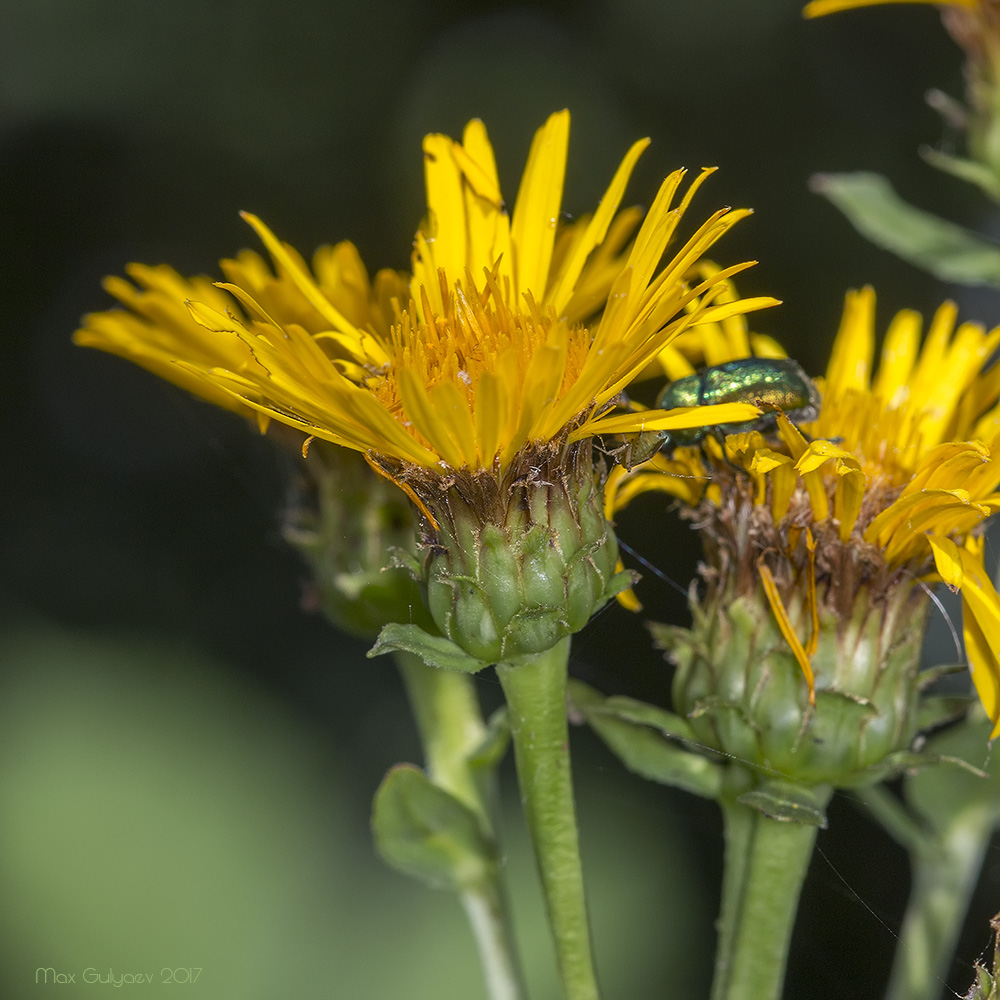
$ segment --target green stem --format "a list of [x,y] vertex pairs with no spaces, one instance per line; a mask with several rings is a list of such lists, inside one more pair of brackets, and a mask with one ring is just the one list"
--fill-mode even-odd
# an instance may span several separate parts
[[912,882],[911,893],[898,944],[886,1000],[935,1000],[939,995],[953,957],[954,950],[982,864],[992,831],[990,817],[986,811],[966,810],[933,842],[933,846],[912,854]]
[[[472,676],[431,667],[414,655],[400,651],[394,655],[406,687],[423,745],[428,775],[433,782],[459,799],[478,815],[486,832],[492,837],[494,833],[491,805],[495,797],[491,775],[478,772],[468,763],[470,754],[481,745],[486,735]],[[520,1000],[524,995],[523,980],[516,955],[505,894],[496,874],[477,887],[463,890],[460,896],[476,941],[490,1000]]]
[[[740,920],[740,908],[743,903],[750,847],[753,835],[755,811],[734,802],[739,791],[730,787],[720,799],[724,817],[725,862],[723,874],[722,901],[718,929],[712,996],[712,1000],[724,1000],[732,962],[736,933]],[[734,768],[727,773],[727,784],[731,785]]]
[[719,925],[719,949],[711,1000],[780,1000],[787,959],[801,888],[810,862],[817,831],[816,826],[773,819],[736,801],[736,794],[727,794],[723,799],[726,845],[722,907]]
[[496,670],[507,700],[521,797],[534,845],[566,1000],[597,1000],[599,994],[593,965],[572,787],[566,709],[566,679],[570,641],[568,637],[549,650],[515,664],[499,663]]

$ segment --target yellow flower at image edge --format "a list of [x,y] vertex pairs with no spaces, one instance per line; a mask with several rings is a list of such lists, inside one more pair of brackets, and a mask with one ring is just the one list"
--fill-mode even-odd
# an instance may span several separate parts
[[[608,510],[619,510],[641,493],[654,489],[681,499],[704,532],[708,591],[701,609],[720,605],[728,616],[734,602],[769,610],[767,629],[775,626],[798,663],[812,702],[831,691],[875,710],[861,723],[872,732],[896,719],[877,741],[889,750],[912,737],[912,705],[903,704],[919,692],[915,673],[926,603],[920,585],[938,579],[961,592],[967,656],[977,693],[994,726],[992,738],[1000,734],[1000,599],[984,567],[981,528],[1000,505],[1000,368],[986,364],[1000,345],[1000,329],[987,332],[973,323],[956,324],[956,307],[948,302],[937,311],[921,348],[921,317],[910,310],[897,314],[887,331],[879,365],[874,371],[875,297],[871,289],[850,293],[822,389],[818,420],[799,429],[784,417],[777,417],[779,443],[756,432],[726,436],[725,454],[711,441],[704,450],[681,449],[631,473],[613,469],[607,492]],[[745,697],[767,700],[752,684],[741,662],[736,687],[713,695],[740,704]],[[893,666],[900,676],[890,676],[877,660],[891,661],[895,650],[909,644],[910,662]],[[792,694],[806,733],[810,722],[806,698]],[[862,750],[853,764],[863,768],[878,754]],[[687,689],[688,707],[710,693]],[[713,338],[716,355],[726,339]]]
[[[130,269],[141,289],[111,278],[108,288],[131,309],[91,315],[76,341],[119,353],[216,402],[362,453],[416,502],[434,533],[446,535],[455,549],[488,543],[468,526],[490,524],[502,530],[492,545],[523,535],[543,547],[529,529],[544,519],[549,536],[562,532],[564,562],[599,567],[572,614],[560,607],[553,617],[574,632],[611,588],[617,549],[603,522],[589,451],[594,435],[669,429],[752,417],[758,411],[745,405],[680,412],[611,413],[621,391],[678,333],[774,303],[770,298],[717,302],[727,277],[749,265],[736,265],[693,283],[688,278],[706,251],[748,211],[718,210],[664,258],[706,170],[682,193],[683,170],[666,178],[645,218],[636,209],[619,210],[629,176],[648,141],[636,142],[624,158],[594,214],[560,224],[570,115],[554,113],[534,138],[512,214],[506,213],[490,143],[481,122],[469,122],[461,142],[433,134],[423,141],[429,211],[414,240],[411,277],[381,271],[372,284],[349,243],[319,252],[312,269],[257,218],[245,214],[272,256],[274,273],[253,253],[223,263],[227,282],[187,281],[168,269]],[[523,623],[491,602],[500,620],[471,642],[473,655],[494,659],[511,653],[510,640]],[[555,527],[551,509],[564,502],[574,509],[597,501],[601,535]],[[455,566],[446,575],[440,625],[449,636],[459,627],[443,610],[455,597]],[[552,595],[544,592],[528,603],[547,607]]]
[[984,5],[985,0],[813,0],[802,9],[805,17],[818,17],[841,11],[865,7],[893,4],[932,4],[939,7],[954,7],[972,9]]

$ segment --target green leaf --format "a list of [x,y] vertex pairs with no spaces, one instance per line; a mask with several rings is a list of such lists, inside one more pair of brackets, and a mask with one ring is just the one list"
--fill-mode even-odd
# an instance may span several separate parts
[[458,890],[479,885],[488,877],[495,860],[495,853],[476,816],[469,808],[448,792],[436,785],[416,766],[401,763],[389,771],[376,793],[373,805],[372,827],[377,850],[389,865],[434,887]]
[[492,770],[497,767],[505,754],[510,742],[511,737],[507,710],[506,706],[500,706],[490,717],[487,723],[486,734],[482,742],[468,757],[469,764],[474,768],[479,769]]
[[[879,763],[859,773],[858,784],[864,784],[891,779],[909,771],[913,777],[925,770],[937,768],[941,766],[952,771],[957,770],[978,781],[987,777],[987,773],[960,757],[929,752],[926,748],[919,751],[900,751],[889,754]],[[949,782],[954,779],[950,777],[945,781]]]
[[983,719],[961,723],[931,737],[926,744],[925,752],[939,755],[945,761],[954,764],[960,762],[965,767],[927,768],[909,776],[904,783],[904,796],[909,805],[936,831],[945,830],[962,821],[962,814],[967,810],[982,810],[995,824],[1000,822],[1000,768],[992,762],[988,739],[992,727],[990,721]]
[[932,166],[944,172],[975,185],[994,201],[1000,201],[1000,182],[994,172],[984,164],[977,161],[953,156],[929,147],[924,147],[920,151],[923,158]]
[[943,280],[970,285],[982,284],[1000,287],[1000,247],[964,228],[906,203],[898,196],[887,179],[875,173],[860,172],[847,174],[817,174],[811,180],[811,188],[824,196],[843,212],[859,232],[873,243]]
[[415,624],[392,623],[383,627],[373,647],[366,654],[370,658],[399,650],[417,655],[428,665],[443,669],[469,673],[477,672],[490,664],[469,655],[454,642],[442,636],[430,634]]
[[716,764],[701,755],[689,752],[675,741],[692,735],[687,721],[665,710],[632,699],[619,696],[608,698],[579,681],[569,681],[569,690],[572,708],[579,712],[602,740],[630,771],[650,780],[680,788],[706,798],[716,798],[721,790],[722,771]]
[[918,689],[924,691],[930,688],[940,679],[957,674],[966,674],[969,667],[965,664],[957,663],[955,664],[943,664],[928,668],[920,671],[916,678]]
[[921,700],[918,705],[917,722],[917,731],[931,730],[948,722],[956,721],[966,714],[971,704],[971,699],[967,697],[942,695],[926,697]]
[[770,781],[739,796],[737,802],[755,809],[773,819],[827,829],[827,824],[825,809],[822,803],[811,789],[788,782]]

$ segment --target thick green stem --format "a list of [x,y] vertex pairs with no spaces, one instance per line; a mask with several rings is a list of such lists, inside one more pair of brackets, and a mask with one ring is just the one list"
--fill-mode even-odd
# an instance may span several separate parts
[[[428,775],[432,781],[464,803],[478,815],[486,832],[493,836],[492,805],[495,797],[491,777],[475,771],[469,764],[469,756],[482,743],[486,733],[472,679],[469,675],[431,667],[412,654],[397,651],[395,658],[404,680],[423,745]],[[505,895],[499,877],[495,876],[477,887],[463,890],[460,897],[475,937],[490,1000],[520,1000],[524,995],[523,980],[517,959]]]
[[514,664],[497,664],[497,672],[507,700],[521,797],[536,854],[566,1000],[597,1000],[599,994],[593,966],[572,786],[566,711],[566,679],[570,641],[568,637],[547,652]]
[[[724,816],[725,860],[723,879],[721,911],[717,926],[718,932],[713,983],[712,1000],[724,1000],[731,967],[736,934],[740,920],[746,881],[750,847],[755,827],[754,820],[755,812],[733,801],[740,792],[730,787],[720,801]],[[727,783],[732,784],[733,770],[727,776]]]
[[899,940],[886,1000],[937,1000],[952,961],[954,950],[982,864],[992,831],[991,818],[986,811],[966,810],[961,816],[962,822],[955,822],[929,846],[912,854],[912,881],[911,894]]
[[800,893],[814,847],[817,830],[816,826],[773,819],[736,801],[736,795],[727,795],[722,806],[727,833],[722,906],[719,924],[719,951],[711,1000],[779,1000]]

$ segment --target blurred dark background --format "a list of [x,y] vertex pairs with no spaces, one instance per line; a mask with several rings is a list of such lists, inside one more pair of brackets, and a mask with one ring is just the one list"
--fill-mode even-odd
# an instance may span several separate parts
[[[904,305],[930,312],[944,297],[959,296],[966,318],[1000,320],[997,294],[949,288],[865,243],[806,183],[813,171],[868,169],[887,173],[907,199],[986,232],[998,226],[974,192],[922,165],[916,147],[953,142],[922,97],[931,85],[961,96],[961,57],[930,7],[874,9],[807,23],[790,0],[696,0],[522,4],[374,0],[370,3],[42,0],[8,6],[0,46],[0,193],[5,241],[1,400],[6,471],[0,527],[0,992],[11,999],[33,994],[36,966],[128,971],[202,966],[196,990],[209,997],[477,998],[483,992],[458,904],[384,869],[373,855],[367,830],[370,796],[387,767],[420,754],[395,671],[302,609],[303,567],[279,536],[288,460],[239,421],[110,356],[70,345],[81,314],[110,305],[99,280],[133,260],[215,275],[216,260],[256,241],[236,213],[252,209],[307,255],[320,243],[353,239],[370,267],[408,267],[411,236],[423,210],[420,137],[430,130],[457,135],[470,116],[487,121],[508,199],[512,199],[532,134],[553,109],[574,113],[565,209],[590,210],[630,142],[651,135],[629,197],[648,204],[662,175],[679,165],[721,167],[698,197],[703,214],[724,203],[756,209],[716,250],[719,261],[760,260],[739,283],[744,294],[776,294],[785,304],[754,319],[754,328],[778,336],[810,372],[822,371],[847,287],[875,284],[882,327]],[[715,807],[629,777],[586,731],[574,743],[599,962],[609,997],[652,997],[707,998],[719,877],[721,829]],[[904,854],[840,794],[806,887],[786,994],[816,999],[881,996],[908,886]],[[612,606],[575,640],[573,670],[594,684],[665,702],[670,676],[636,619]],[[647,497],[621,518],[620,537],[683,589],[698,555],[690,533],[659,500]],[[509,870],[523,904],[521,932],[536,998],[556,997],[556,985],[509,769]],[[1000,897],[1000,856],[991,851],[949,987],[965,991]],[[668,582],[647,571],[641,592],[649,618],[686,622],[685,601]],[[492,676],[478,678],[485,705],[500,701]]]

